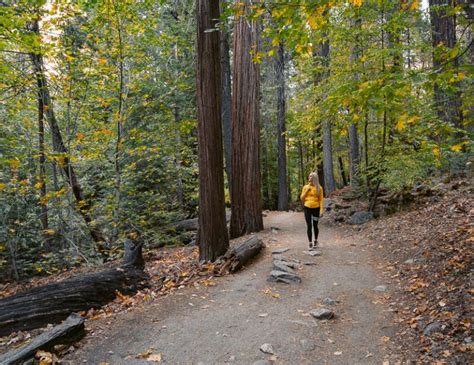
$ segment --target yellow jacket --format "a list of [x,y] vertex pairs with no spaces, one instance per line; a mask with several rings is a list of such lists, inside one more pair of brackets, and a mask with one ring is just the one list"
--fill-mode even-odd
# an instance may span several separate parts
[[312,208],[320,208],[320,213],[322,216],[324,209],[324,194],[323,189],[320,185],[319,190],[319,195],[317,192],[316,187],[312,184],[308,184],[303,187],[300,198],[303,203],[305,207]]

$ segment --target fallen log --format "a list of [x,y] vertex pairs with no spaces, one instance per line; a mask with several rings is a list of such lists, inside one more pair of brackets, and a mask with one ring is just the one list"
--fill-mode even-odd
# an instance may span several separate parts
[[218,266],[221,273],[228,272],[232,273],[237,271],[250,261],[257,256],[264,246],[262,240],[256,236],[252,236],[252,237],[242,243],[236,247],[229,249],[226,254],[222,257],[216,262],[216,266]]
[[54,327],[50,330],[40,335],[29,343],[17,349],[11,350],[0,357],[0,364],[5,365],[11,365],[22,364],[26,361],[34,357],[38,350],[43,350],[48,351],[54,348],[55,345],[62,344],[70,344],[82,338],[85,334],[84,326],[85,318],[82,317],[76,314],[72,314],[62,323]]
[[143,269],[142,244],[135,245],[130,240],[125,243],[125,254],[123,264],[118,267],[95,273],[81,274],[60,282],[51,283],[24,291],[6,298],[0,299],[0,337],[15,331],[39,328],[51,323],[58,323],[67,317],[72,313],[100,307],[114,299],[117,291],[124,294],[130,294],[146,286],[147,277]]

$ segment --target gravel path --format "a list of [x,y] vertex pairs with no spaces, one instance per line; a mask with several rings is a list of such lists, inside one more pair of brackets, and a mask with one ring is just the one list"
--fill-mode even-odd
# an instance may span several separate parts
[[[370,249],[365,243],[355,241],[347,231],[321,223],[320,246],[321,256],[312,257],[307,254],[304,219],[302,213],[271,212],[265,220],[265,227],[279,227],[278,231],[271,234],[270,242],[261,257],[240,273],[217,279],[215,287],[185,288],[128,313],[94,323],[96,335],[86,337],[81,348],[63,360],[63,364],[151,364],[145,359],[138,359],[137,355],[151,349],[157,362],[165,364],[201,365],[220,364],[376,364],[382,364],[388,353],[385,342],[396,333],[390,313],[381,298],[388,293],[373,291],[376,286],[386,285],[377,273]],[[289,247],[284,256],[306,262],[314,262],[316,265],[302,265],[296,272],[303,279],[301,284],[270,283],[266,280],[272,268],[272,250]],[[337,318],[320,321],[310,316],[309,311],[323,307],[333,310]],[[259,348],[264,344],[270,344],[275,355],[262,353]],[[338,302],[332,305],[322,304],[327,296]]]

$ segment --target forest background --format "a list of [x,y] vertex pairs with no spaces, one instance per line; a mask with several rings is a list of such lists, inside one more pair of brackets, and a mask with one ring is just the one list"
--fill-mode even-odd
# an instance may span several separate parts
[[[161,1],[103,0],[59,1],[0,1],[0,280],[17,280],[40,274],[51,274],[84,263],[93,264],[121,256],[125,239],[141,240],[149,247],[188,243],[194,238],[169,228],[171,223],[198,216],[198,133],[196,93],[196,32],[195,3],[189,0]],[[340,0],[290,1],[221,2],[221,19],[216,32],[220,33],[222,81],[222,123],[226,178],[226,204],[230,206],[231,157],[232,76],[236,51],[250,53],[259,75],[256,85],[259,132],[259,151],[252,156],[260,165],[262,208],[286,210],[293,207],[308,173],[316,169],[327,194],[350,184],[353,195],[367,201],[368,209],[377,212],[376,199],[379,189],[406,190],[435,174],[461,175],[471,168],[472,124],[473,10],[468,1],[438,1]],[[233,33],[240,18],[255,25],[257,40],[247,51]]]

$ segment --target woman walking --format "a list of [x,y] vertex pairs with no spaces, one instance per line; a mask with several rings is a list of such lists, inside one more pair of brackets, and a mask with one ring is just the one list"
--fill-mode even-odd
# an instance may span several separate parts
[[[304,212],[307,228],[307,233],[309,244],[309,248],[312,249],[318,245],[318,236],[319,232],[318,225],[319,218],[322,217],[324,209],[324,198],[323,189],[320,185],[317,173],[313,172],[309,174],[308,180],[308,184],[303,187],[300,197],[301,200],[304,205]],[[312,240],[312,232],[314,229],[314,243]]]

